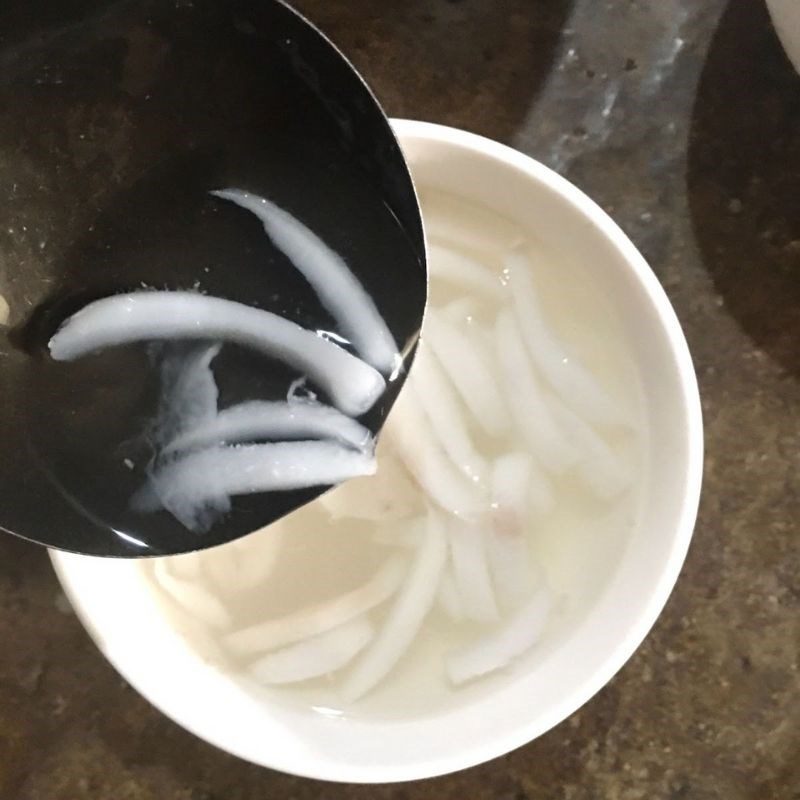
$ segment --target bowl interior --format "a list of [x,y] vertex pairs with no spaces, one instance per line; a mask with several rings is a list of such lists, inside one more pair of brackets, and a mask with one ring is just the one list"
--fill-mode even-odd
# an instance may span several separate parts
[[320,715],[273,703],[255,695],[247,683],[204,660],[170,625],[136,565],[53,553],[55,568],[80,616],[102,651],[135,688],[175,721],[215,745],[254,762],[285,771],[329,780],[376,782],[417,779],[468,767],[509,751],[548,730],[583,704],[622,666],[650,629],[674,585],[690,540],[698,503],[702,456],[702,435],[698,393],[690,358],[679,324],[658,282],[632,244],[601,209],[565,180],[515,151],[473,135],[425,123],[399,121],[394,124],[417,183],[491,207],[522,227],[568,262],[587,264],[602,282],[629,346],[638,372],[645,413],[646,460],[639,513],[622,548],[607,556],[615,562],[589,607],[562,631],[557,645],[515,681],[498,682],[487,695],[465,695],[464,705],[397,722]]

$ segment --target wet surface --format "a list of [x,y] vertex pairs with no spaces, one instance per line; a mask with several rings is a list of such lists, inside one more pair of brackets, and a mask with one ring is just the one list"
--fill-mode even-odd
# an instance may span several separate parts
[[[402,351],[417,335],[425,297],[420,220],[408,174],[387,123],[360,80],[329,45],[284,6],[242,0],[204,0],[175,4],[89,0],[43,20],[34,32],[18,12],[0,12],[0,237],[0,290],[9,305],[8,327],[0,328],[0,482],[15,500],[0,512],[0,525],[27,538],[83,553],[130,556],[182,552],[197,547],[198,537],[166,512],[139,514],[130,502],[152,474],[155,451],[151,435],[160,397],[158,362],[147,343],[115,348],[67,364],[52,361],[46,344],[61,322],[88,302],[111,294],[156,288],[196,291],[268,310],[313,330],[338,330],[303,277],[272,243],[255,216],[208,194],[214,189],[237,188],[265,196],[307,225],[346,261],[375,302]],[[299,371],[227,344],[213,362],[223,407],[250,399],[282,400]],[[263,526],[321,493],[321,487],[295,492],[265,493],[235,498],[232,511],[205,533],[204,546],[224,542]],[[402,380],[396,380],[363,421],[375,431],[379,427]]]
[[217,752],[162,717],[122,683],[64,607],[44,553],[19,541],[0,539],[0,795],[11,800],[250,800],[254,798],[356,800],[791,800],[800,797],[800,582],[800,501],[797,273],[800,268],[800,81],[785,58],[760,2],[689,2],[473,0],[379,4],[344,0],[305,0],[299,5],[340,44],[367,76],[390,113],[458,125],[509,143],[557,168],[605,206],[643,251],[672,299],[692,347],[703,395],[707,449],[705,488],[696,535],[681,580],[654,630],[613,682],[573,717],[526,748],[462,774],[405,786],[374,788],[333,786],[271,773]]

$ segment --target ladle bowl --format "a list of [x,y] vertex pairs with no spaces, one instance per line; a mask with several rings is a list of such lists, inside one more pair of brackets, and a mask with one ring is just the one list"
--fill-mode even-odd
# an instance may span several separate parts
[[[158,404],[159,377],[152,363],[153,347],[143,344],[114,348],[70,363],[52,360],[46,343],[62,321],[92,299],[145,288],[194,290],[278,313],[314,331],[337,330],[302,276],[273,245],[256,218],[208,193],[233,186],[267,197],[296,216],[344,258],[371,296],[403,351],[412,353],[424,310],[426,285],[424,238],[416,194],[404,160],[383,111],[355,69],[323,35],[288,6],[276,0],[113,1],[10,0],[0,11],[0,294],[8,305],[8,323],[0,329],[0,479],[4,493],[0,524],[4,530],[48,546],[86,554],[128,557],[173,554],[221,544],[260,528],[321,494],[327,487],[235,497],[232,511],[206,534],[191,533],[167,513],[141,514],[128,501],[146,479],[153,453],[146,434]],[[214,363],[222,408],[244,400],[285,398],[290,383],[300,376],[286,366],[234,346],[225,346]],[[377,433],[403,381],[402,372],[362,422]]]

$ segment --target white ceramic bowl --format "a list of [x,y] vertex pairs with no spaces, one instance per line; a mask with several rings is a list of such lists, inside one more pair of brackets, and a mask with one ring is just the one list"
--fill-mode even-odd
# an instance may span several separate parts
[[627,237],[596,204],[560,176],[514,150],[469,133],[420,122],[399,121],[394,124],[417,181],[485,204],[504,214],[569,258],[592,264],[616,307],[642,380],[649,442],[641,516],[610,578],[592,607],[533,670],[483,696],[471,695],[462,706],[398,721],[335,718],[276,704],[254,696],[238,678],[204,662],[168,622],[136,563],[51,553],[56,571],[79,616],[103,653],[133,687],[176,722],[216,746],[260,765],[313,778],[353,782],[383,782],[417,779],[458,770],[492,759],[532,740],[565,719],[596,693],[625,663],[653,625],[673,588],[690,542],[698,505],[702,465],[702,424],[697,386],[688,349],[675,315],[655,276]]
[[800,73],[800,2],[796,0],[765,0],[777,33],[784,49],[796,70]]

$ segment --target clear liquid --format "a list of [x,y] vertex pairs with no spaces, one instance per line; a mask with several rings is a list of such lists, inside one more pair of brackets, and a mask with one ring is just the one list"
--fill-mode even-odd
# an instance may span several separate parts
[[[455,688],[449,683],[442,663],[447,653],[485,634],[487,627],[473,622],[453,623],[436,603],[409,650],[377,689],[349,706],[338,695],[341,672],[294,686],[267,689],[271,702],[287,703],[324,713],[396,719],[423,716],[475,695],[484,695],[499,683],[512,680],[559,645],[560,640],[588,611],[610,579],[631,531],[635,528],[641,497],[640,485],[635,482],[614,501],[597,501],[570,472],[554,481],[556,503],[553,512],[538,520],[533,513],[525,533],[532,561],[541,568],[558,601],[541,641],[525,656],[498,673]],[[243,593],[234,586],[221,589],[206,577],[199,577],[226,602],[236,630],[335,597],[364,584],[399,546],[374,538],[378,529],[397,530],[397,523],[378,524],[349,517],[332,519],[324,498],[234,545],[256,559],[280,537],[280,551],[268,581]],[[630,423],[629,428],[603,431],[603,438],[630,467],[633,475],[641,474],[644,423],[642,394],[613,308],[585,266],[568,262],[528,237],[527,249],[536,267],[535,282],[540,303],[549,325],[568,350],[586,365]],[[501,272],[503,248],[514,233],[507,223],[486,210],[444,194],[423,192],[423,213],[432,235],[448,229],[464,237],[464,253]],[[468,430],[481,455],[490,459],[521,446],[513,431],[502,439],[489,437],[472,423]],[[387,491],[380,475],[354,481],[347,486],[348,497],[358,506],[372,504]],[[466,293],[431,278],[430,305],[441,308]],[[478,304],[463,326],[489,326],[498,309],[477,296]],[[425,510],[423,494],[415,489],[412,496],[389,497],[417,514]],[[245,672],[248,662],[223,649],[215,655],[234,669]],[[391,600],[369,613],[379,631]],[[378,447],[379,461],[395,458],[386,437]],[[213,637],[196,645],[211,652]],[[215,559],[215,551],[207,551],[200,558]],[[402,469],[393,459],[392,470]]]

